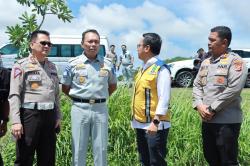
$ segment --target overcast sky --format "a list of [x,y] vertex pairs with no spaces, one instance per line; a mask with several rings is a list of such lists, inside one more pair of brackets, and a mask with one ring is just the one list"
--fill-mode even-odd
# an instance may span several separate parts
[[[136,45],[141,35],[147,32],[156,32],[162,37],[163,41],[162,50],[160,56],[163,59],[179,56],[189,57],[194,55],[199,47],[203,47],[207,51],[207,38],[211,28],[218,25],[225,25],[231,28],[233,35],[231,46],[233,48],[250,48],[250,0],[159,0],[123,0],[119,1],[115,0],[67,0],[68,5],[72,11],[75,18],[69,23],[65,23],[58,21],[56,17],[52,16],[47,17],[42,28],[47,30],[54,35],[67,34],[80,35],[85,30],[89,28],[96,28],[102,34],[108,36],[110,44],[115,44],[117,53],[120,54],[121,50],[120,45],[125,43],[137,60]],[[0,0],[0,44],[8,42],[8,37],[6,33],[6,26],[14,25],[18,22],[18,18],[24,11],[28,9],[20,5],[14,0]]]

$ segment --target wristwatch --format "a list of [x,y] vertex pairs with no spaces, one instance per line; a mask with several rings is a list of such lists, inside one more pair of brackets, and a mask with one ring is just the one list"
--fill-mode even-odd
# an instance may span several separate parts
[[159,125],[160,121],[157,119],[153,119],[153,123],[156,125]]
[[216,111],[214,109],[213,110],[211,106],[209,106],[208,109],[209,112],[216,113]]

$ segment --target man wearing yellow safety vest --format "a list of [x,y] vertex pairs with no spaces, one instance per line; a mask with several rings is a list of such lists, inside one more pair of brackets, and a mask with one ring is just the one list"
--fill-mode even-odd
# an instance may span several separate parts
[[170,98],[171,82],[170,75],[170,71],[167,65],[157,57],[160,52],[162,42],[161,38],[158,34],[154,33],[144,33],[137,46],[138,57],[144,62],[142,67],[139,71],[135,78],[134,93],[132,107],[133,116],[132,125],[136,132],[138,150],[139,154],[139,158],[141,165],[146,166],[167,166],[165,159],[167,151],[166,147],[167,143],[167,138],[170,126],[170,115],[168,109],[169,102]]

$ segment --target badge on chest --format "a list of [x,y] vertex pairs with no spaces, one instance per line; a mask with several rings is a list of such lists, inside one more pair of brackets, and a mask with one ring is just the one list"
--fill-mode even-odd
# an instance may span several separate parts
[[105,69],[103,69],[101,68],[99,73],[99,77],[104,77],[108,76],[108,71]]
[[78,81],[80,84],[84,84],[86,81],[86,80],[88,73],[85,65],[83,64],[78,64],[76,67],[76,76],[78,80]]
[[79,76],[79,80],[80,84],[83,84],[85,82],[86,78],[83,76]]

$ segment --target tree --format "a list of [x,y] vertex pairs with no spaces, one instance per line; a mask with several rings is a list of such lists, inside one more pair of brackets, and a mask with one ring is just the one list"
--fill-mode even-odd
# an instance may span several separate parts
[[[58,19],[63,21],[64,22],[70,22],[73,17],[71,13],[71,10],[66,5],[64,0],[17,0],[17,2],[24,6],[27,6],[31,8],[31,13],[25,12],[19,17],[19,20],[21,20],[22,25],[18,24],[14,25],[16,26],[7,26],[7,31],[5,32],[9,35],[9,39],[11,43],[12,43],[19,48],[20,48],[18,56],[18,58],[26,57],[28,55],[29,49],[29,36],[33,31],[38,30],[40,29],[44,22],[47,15],[55,15],[59,18]],[[42,18],[40,23],[38,25],[37,20],[37,19],[40,15]]]

